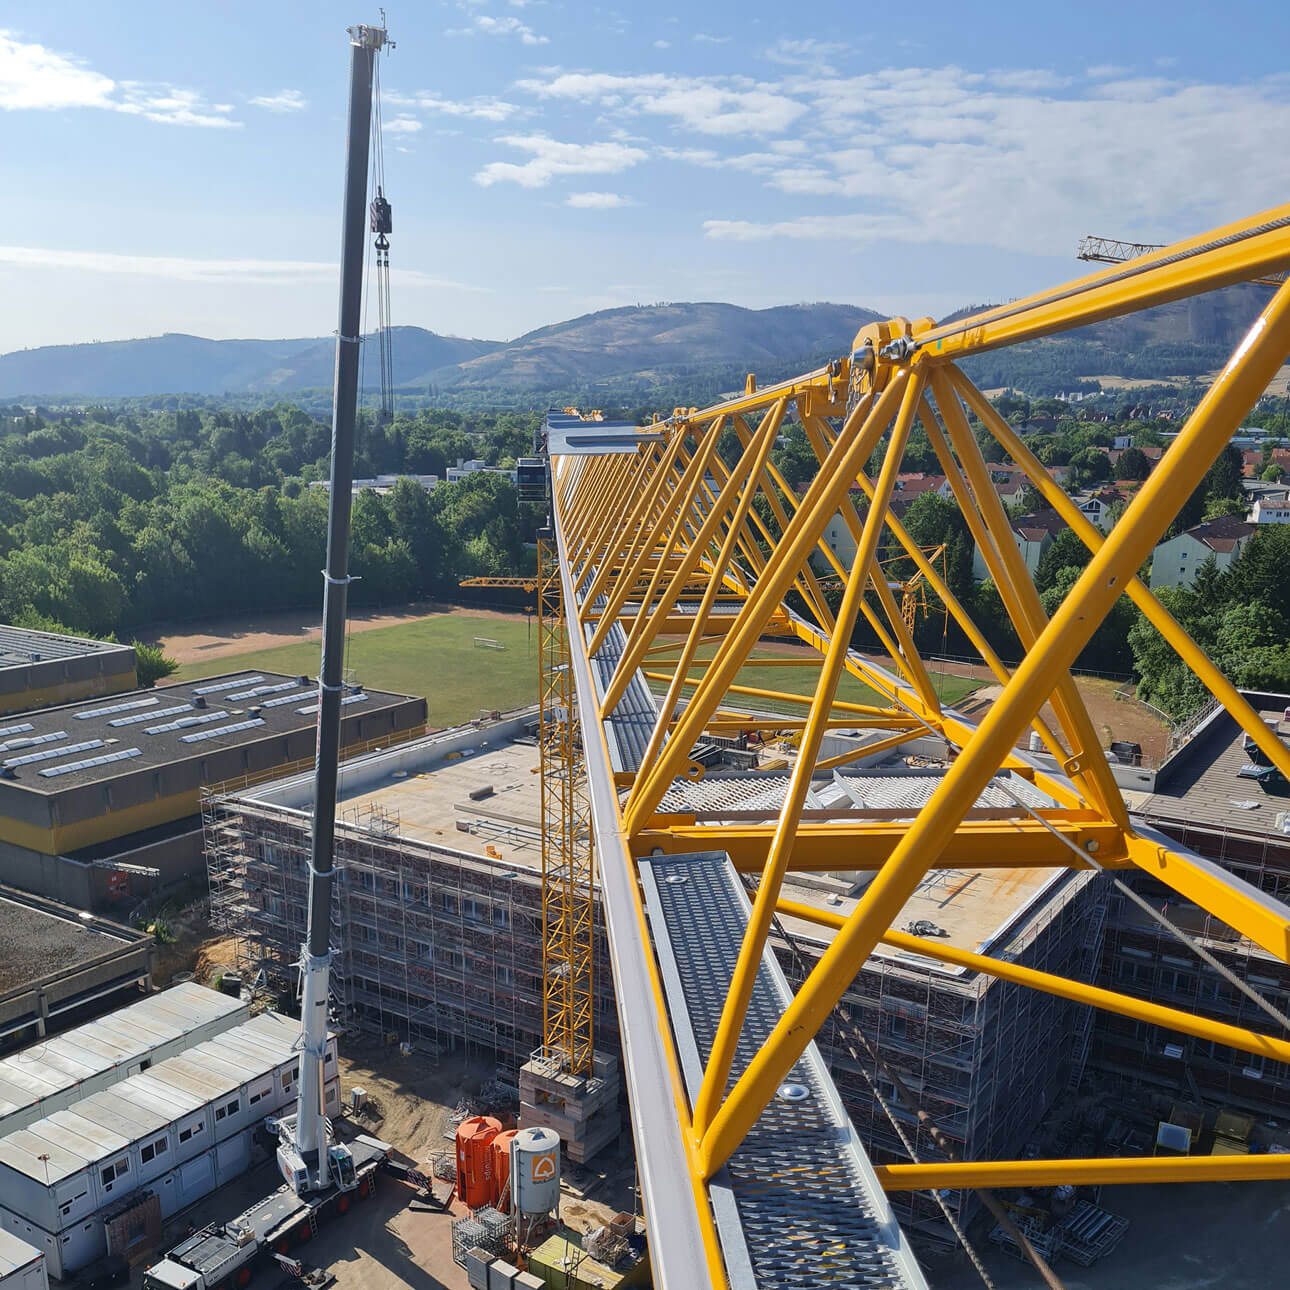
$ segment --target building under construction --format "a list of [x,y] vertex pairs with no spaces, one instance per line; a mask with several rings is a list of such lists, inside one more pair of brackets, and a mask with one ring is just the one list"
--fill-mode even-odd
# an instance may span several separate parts
[[[531,717],[518,717],[490,727],[447,732],[344,764],[335,861],[340,871],[333,922],[334,1000],[337,1023],[436,1051],[455,1049],[496,1059],[502,1081],[517,1084],[519,1070],[543,1045],[542,922],[538,789]],[[1088,1046],[1089,1010],[967,970],[885,948],[871,958],[845,1000],[855,1021],[964,1153],[1000,1154],[1024,1140],[1050,1104],[1079,1074]],[[241,970],[292,992],[305,920],[310,779],[301,775],[206,801],[205,826],[214,920],[238,934]],[[929,924],[945,944],[973,952],[989,947],[1027,966],[1077,977],[1092,972],[1106,904],[1096,877],[1039,869],[1006,872],[945,870],[930,877],[902,911],[901,925]],[[938,774],[897,762],[821,779],[816,792],[842,809],[910,809],[930,792]],[[862,1139],[878,1160],[909,1158],[870,1082],[874,1072],[852,1059],[831,1028],[819,1040]],[[711,812],[783,796],[784,773],[716,767],[701,784],[676,786],[689,811]],[[801,976],[794,949],[812,964],[829,942],[818,926],[787,918],[777,950],[789,978]],[[842,877],[786,887],[786,896],[842,913],[854,905],[862,884]],[[596,1053],[618,1057],[618,1023],[612,979],[602,965],[595,980]],[[942,1210],[921,1192],[893,1198],[903,1219],[934,1239],[951,1238]],[[879,1079],[878,1091],[921,1154],[928,1142],[913,1110]],[[962,1220],[975,1204],[965,1191],[944,1198]],[[603,919],[596,915],[597,961],[607,963]],[[592,1155],[604,1140],[572,1143],[575,1158]],[[1001,791],[990,789],[982,805],[994,805]],[[1011,791],[1035,792],[1019,780]]]

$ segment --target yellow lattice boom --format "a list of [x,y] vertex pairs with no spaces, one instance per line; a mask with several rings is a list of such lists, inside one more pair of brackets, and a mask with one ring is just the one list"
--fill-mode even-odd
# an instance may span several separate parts
[[[1096,530],[958,365],[970,356],[1271,274],[1290,266],[1290,205],[948,325],[898,317],[863,328],[849,353],[813,372],[659,421],[626,450],[582,455],[552,447],[552,489],[571,647],[585,711],[610,724],[638,675],[654,677],[657,704],[635,769],[610,766],[600,732],[586,728],[599,863],[629,923],[643,925],[635,862],[654,853],[726,852],[738,870],[759,879],[746,932],[697,1097],[688,1095],[649,938],[614,945],[616,975],[633,965],[652,987],[629,1005],[651,1017],[632,1043],[658,1042],[670,1074],[674,1116],[636,1129],[644,1173],[659,1152],[686,1162],[711,1284],[725,1283],[707,1190],[879,943],[1026,985],[1134,1019],[1289,1062],[1286,1036],[1230,1024],[892,931],[903,906],[931,869],[1044,867],[1144,872],[1282,961],[1290,961],[1290,911],[1278,901],[1131,820],[1070,668],[1116,601],[1127,595],[1270,762],[1290,779],[1290,752],[1137,575],[1153,548],[1290,353],[1290,286],[1280,286],[1109,534]],[[1010,671],[947,583],[943,551],[930,553],[912,539],[891,506],[902,455],[916,424],[927,437],[1025,653]],[[672,784],[703,773],[690,760],[695,745],[772,698],[798,745],[779,808],[720,820],[664,807]],[[863,756],[933,733],[948,749],[948,766],[926,805],[902,820],[856,810],[836,819],[805,808],[812,775],[857,755],[823,756],[824,735],[834,728],[877,731]],[[1290,1177],[1290,1154],[1205,1161],[1186,1159],[929,1163],[883,1167],[887,1188],[952,1188],[977,1185]],[[978,434],[993,439],[1089,550],[1090,561],[1055,612],[1046,614],[991,479]],[[942,705],[899,599],[913,583],[941,603],[1003,690],[977,726]],[[833,937],[769,1036],[745,1064],[733,1065],[758,965],[777,911],[824,924]],[[849,914],[792,907],[780,895],[788,873],[841,870],[874,872]],[[757,666],[803,667],[809,687],[748,684],[755,648],[770,633],[808,645],[810,660],[757,658]],[[771,457],[776,438],[790,413],[801,424],[819,467],[805,488],[790,487]],[[1052,805],[976,810],[981,791],[1004,770],[1039,786]],[[581,1014],[562,982],[547,981],[548,1007],[572,1033]],[[850,648],[861,618],[895,667],[889,672]],[[553,634],[544,708],[570,704]],[[879,559],[889,541],[917,571],[894,588]],[[1017,749],[1033,730],[1060,770],[1047,773]],[[855,546],[844,565],[824,539],[840,515]],[[585,813],[576,806],[563,843],[577,871]],[[842,701],[838,683],[849,674],[875,692],[871,702]],[[731,465],[716,448],[733,433],[742,449]],[[824,595],[830,578],[843,591],[839,603]],[[572,915],[557,925],[582,934]]]

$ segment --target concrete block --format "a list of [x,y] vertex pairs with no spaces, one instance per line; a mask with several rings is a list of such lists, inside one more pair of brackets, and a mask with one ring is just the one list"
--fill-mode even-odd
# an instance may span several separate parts
[[518,1274],[518,1269],[501,1258],[494,1260],[488,1269],[488,1281],[487,1290],[513,1290],[514,1279]]

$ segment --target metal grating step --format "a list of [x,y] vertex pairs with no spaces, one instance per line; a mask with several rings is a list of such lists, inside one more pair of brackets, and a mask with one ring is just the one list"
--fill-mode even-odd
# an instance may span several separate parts
[[[802,1101],[774,1100],[709,1188],[732,1286],[737,1290],[835,1290],[839,1287],[926,1290],[926,1284],[845,1111],[818,1049],[812,1042],[791,1073],[789,1080],[809,1090]],[[711,851],[695,855],[650,857],[639,861],[650,924],[661,965],[671,1019],[691,1100],[696,1096],[751,907],[727,855]],[[736,1079],[775,1025],[792,993],[769,948],[763,958],[731,1074]]]

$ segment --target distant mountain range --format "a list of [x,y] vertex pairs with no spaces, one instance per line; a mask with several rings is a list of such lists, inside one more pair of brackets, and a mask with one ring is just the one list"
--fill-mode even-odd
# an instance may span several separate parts
[[[578,390],[632,397],[695,386],[695,399],[755,371],[763,379],[779,379],[847,351],[857,330],[881,315],[856,306],[822,303],[755,309],[702,301],[605,310],[535,330],[509,343],[444,336],[410,325],[393,329],[394,383],[409,394],[510,403]],[[0,401],[93,399],[178,394],[272,398],[331,385],[335,342],[330,336],[277,340],[211,340],[179,333],[143,339],[29,349],[0,356]],[[1104,372],[1134,376],[1158,358],[1174,367],[1161,376],[1204,371],[1221,349],[1233,346],[1267,296],[1266,289],[1244,285],[984,357],[978,377],[985,385],[1054,386]],[[366,384],[376,384],[376,346],[369,338],[364,360]]]

